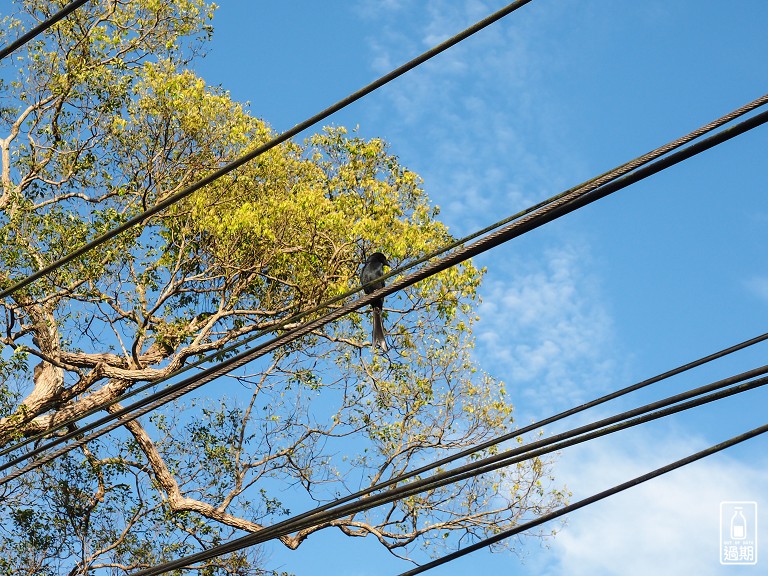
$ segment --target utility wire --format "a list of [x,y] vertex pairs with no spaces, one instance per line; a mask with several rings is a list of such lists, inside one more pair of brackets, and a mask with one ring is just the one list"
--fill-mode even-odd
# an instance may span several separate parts
[[[566,196],[567,200],[559,205],[557,210],[547,210],[541,214],[542,219],[549,221],[605,196],[630,184],[636,182],[661,170],[731,138],[768,121],[768,113],[764,112],[737,125],[727,129],[705,140],[673,154],[609,184],[593,193],[570,197]],[[440,269],[441,262],[445,265],[462,253],[469,253],[475,255],[481,251],[477,251],[477,245],[485,246],[496,242],[500,243],[521,234],[520,228],[524,228],[519,222],[515,223],[488,237],[497,237],[493,240],[484,239],[471,246],[462,249],[456,254],[430,266],[426,269]],[[368,297],[379,297],[399,289],[400,280],[387,287],[373,293]],[[527,230],[537,227],[542,224],[533,222]],[[194,557],[189,562],[197,561]],[[529,222],[534,218],[528,217]]]
[[[306,513],[220,546],[177,561],[174,565],[162,564],[162,570],[151,572],[139,572],[135,576],[146,576],[208,559],[267,541],[306,528],[338,519],[426,491],[431,490],[536,457],[558,451],[571,446],[646,422],[679,412],[768,384],[768,376],[708,395],[682,404],[654,412],[649,411],[718,387],[732,384],[747,376],[741,375],[633,410],[618,415],[559,435],[510,450],[502,454],[488,457],[450,471],[435,475],[343,507],[339,507],[322,514]],[[633,415],[645,415],[622,421]],[[752,373],[766,372],[765,367]]]
[[768,423],[757,428],[701,451],[623,483],[538,518],[505,531],[428,563],[400,574],[399,576],[414,576],[480,549],[487,547],[579,509],[597,502],[606,498],[704,458],[755,437],[768,432]]
[[0,298],[4,298],[110,240],[167,208],[193,193],[288,140],[390,82],[513,12],[532,0],[517,0],[415,58],[322,111],[272,139],[268,142],[243,155],[180,191],[159,202],[154,206],[127,220],[122,224],[93,239],[59,259],[0,291]]
[[[290,138],[416,66],[530,1],[526,0],[514,3],[467,30],[363,89],[278,137],[271,142],[225,167],[172,197],[128,221],[119,227],[95,239],[88,244],[1,292],[0,297],[5,297],[46,274],[62,266],[135,225],[140,223],[186,196]],[[768,431],[768,424],[669,465],[564,508],[559,511],[500,534],[440,559],[405,573],[401,576],[419,573],[528,529],[638,484],[743,441]],[[75,0],[51,17],[0,51],[0,59],[4,58],[88,1],[84,0]],[[476,237],[499,225],[492,226],[469,237]],[[766,379],[762,379],[761,385],[765,384]],[[515,216],[502,222],[513,220]],[[473,452],[482,449],[477,447]]]
[[[460,239],[453,242],[387,273],[380,280],[385,280],[450,251],[494,230],[534,212],[568,195],[579,192],[587,192],[616,179],[670,152],[715,129],[768,103],[768,93],[686,135],[591,179]],[[310,309],[297,313],[224,348],[184,366],[170,374],[133,389],[116,399],[107,401],[71,418],[65,420],[46,430],[31,436],[12,446],[0,450],[0,457],[61,430],[69,427],[83,419],[126,399],[137,395],[164,382],[172,379],[191,369],[202,365],[257,339],[281,329],[317,312],[324,310],[360,291],[363,287],[349,290]]]
[[[763,124],[768,121],[768,111],[756,115],[678,151],[644,166],[595,190],[587,192],[578,192],[562,197],[557,201],[501,228],[495,232],[384,287],[336,309],[318,319],[306,323],[284,334],[234,356],[193,376],[172,385],[131,405],[112,412],[109,416],[64,435],[20,458],[24,459],[76,437],[77,441],[37,460],[7,477],[6,481],[53,459],[79,446],[190,392],[228,372],[295,340],[299,339],[355,310],[367,305],[373,300],[393,293],[466,260],[645,178]],[[82,435],[115,418],[120,420],[86,436]],[[13,461],[6,464],[7,466],[17,463]]]
[[427,491],[497,470],[504,467],[547,454],[590,440],[731,396],[755,389],[768,384],[768,375],[745,383],[748,379],[768,373],[768,365],[678,394],[566,432],[472,462],[466,465],[434,475],[344,506],[331,505],[332,509],[318,513],[316,509],[214,548],[134,573],[131,576],[149,576],[162,573],[268,541],[319,524],[323,524]]
[[41,23],[11,43],[0,49],[0,60],[1,60],[19,48],[33,39],[59,21],[90,0],[74,0],[67,5],[58,12]]
[[[430,259],[502,225],[508,223],[576,190],[603,182],[629,170],[714,128],[766,103],[767,95],[748,104],[726,116],[679,140],[613,170],[517,214],[507,218],[438,250],[386,275],[385,278]],[[426,60],[492,23],[528,2],[515,2],[459,34],[399,68],[332,107],[301,124],[297,128],[309,122],[313,124],[341,108],[409,70]],[[120,398],[124,399],[133,396],[230,351],[234,350],[246,343],[341,300],[358,291],[354,289],[310,310],[297,314],[269,329],[260,331],[250,337],[185,366],[171,374],[135,389]],[[81,253],[68,255],[44,269],[0,292],[0,297],[5,297],[79,255],[105,241],[123,231],[117,229],[96,239],[80,249]],[[116,403],[118,398],[91,409],[73,418],[65,420],[50,429],[28,438],[18,444],[0,451],[1,456],[47,436]],[[72,3],[51,19],[49,25],[65,16],[87,0]],[[159,205],[137,217],[136,224],[164,208]],[[198,183],[180,192],[176,200],[213,180]],[[244,157],[229,166],[233,169],[253,158]],[[282,137],[289,138],[294,134],[285,133],[266,145],[261,153],[265,152],[272,143]],[[224,175],[226,167],[209,177]],[[133,225],[129,220],[123,226]],[[175,197],[169,197],[167,203]]]
[[[375,81],[254,150],[129,220],[27,277],[0,291],[0,298],[4,298],[136,225],[142,222],[192,193],[289,139],[407,72],[520,8],[532,0],[519,0],[510,4]],[[261,331],[247,339],[192,363],[171,374],[140,387],[121,397],[125,399],[144,391],[223,354],[236,349],[247,342],[279,329],[289,323],[341,300],[360,290],[355,289],[311,310],[295,315],[276,326]],[[58,424],[53,428],[40,433],[2,451],[0,455],[4,455],[25,445],[37,441],[54,432],[68,427],[80,420],[120,401],[116,399],[107,403],[97,406],[74,418],[68,419]],[[55,16],[57,21],[88,0],[77,0]],[[410,264],[415,266],[418,262]]]

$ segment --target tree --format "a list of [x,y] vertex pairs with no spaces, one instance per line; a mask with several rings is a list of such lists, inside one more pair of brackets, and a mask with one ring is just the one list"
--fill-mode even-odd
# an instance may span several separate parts
[[[369,346],[366,313],[353,314],[204,389],[202,395],[185,400],[6,484],[0,534],[4,551],[0,574],[123,573],[224,541],[239,531],[256,531],[288,514],[284,486],[295,487],[291,505],[310,505],[396,476],[422,463],[512,429],[512,409],[501,383],[478,369],[471,359],[473,313],[482,272],[468,262],[387,299],[385,311],[392,347],[388,356],[377,355]],[[278,329],[279,322],[354,287],[362,256],[381,248],[396,266],[452,240],[414,173],[403,167],[380,139],[365,140],[341,128],[328,128],[304,141],[287,143],[7,299],[0,362],[0,445],[11,446],[18,438],[38,434],[140,385],[166,376],[193,361],[258,332]],[[94,0],[2,63],[0,284],[7,286],[273,137],[273,130],[222,90],[210,87],[187,68],[210,34],[214,7],[201,0]],[[531,511],[544,512],[562,503],[565,493],[551,487],[546,463],[538,459],[501,471],[330,523],[349,536],[373,536],[394,553],[406,557],[419,547],[434,551],[465,535],[479,537],[509,526]],[[2,41],[58,9],[65,2],[19,1],[3,21]],[[206,574],[258,574],[266,570],[256,550],[219,559],[199,568]],[[323,525],[281,539],[292,549]]]

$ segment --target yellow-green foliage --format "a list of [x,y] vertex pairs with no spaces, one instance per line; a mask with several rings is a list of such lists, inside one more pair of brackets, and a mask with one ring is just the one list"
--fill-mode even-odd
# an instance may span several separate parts
[[[195,238],[195,249],[202,252],[227,275],[249,271],[262,275],[252,286],[256,298],[265,276],[294,288],[293,293],[314,301],[346,291],[354,281],[363,251],[383,250],[394,263],[415,257],[446,243],[452,239],[444,225],[436,219],[438,211],[428,201],[419,176],[400,165],[381,139],[365,140],[341,127],[329,128],[300,144],[288,141],[174,206],[163,219],[167,238]],[[190,71],[175,72],[169,62],[147,64],[145,74],[136,88],[136,98],[125,117],[112,123],[121,146],[152,152],[147,135],[172,131],[176,145],[155,189],[159,197],[174,191],[276,136],[264,121],[252,117],[242,105],[231,101],[227,93],[210,88]],[[474,296],[479,271],[468,265],[425,282],[419,289],[428,292],[442,290],[444,312],[451,314],[461,297]],[[168,255],[178,256],[170,246]]]
[[[278,325],[280,321],[359,286],[358,273],[364,256],[382,250],[396,268],[454,241],[415,173],[402,166],[385,142],[339,127],[328,127],[303,141],[290,141],[272,149],[25,289],[6,302],[6,343],[15,347],[0,354],[0,412],[14,428],[37,416],[77,413],[95,395],[116,394]],[[384,317],[390,349],[386,356],[371,349],[367,309],[349,315],[249,365],[236,386],[222,377],[200,394],[219,403],[191,413],[157,412],[147,432],[154,435],[154,446],[110,436],[108,446],[90,445],[93,463],[109,452],[121,472],[110,479],[101,467],[91,477],[92,511],[42,524],[58,542],[50,547],[85,559],[85,548],[114,550],[112,534],[125,530],[133,543],[115,558],[102,551],[98,562],[156,564],[160,557],[180,555],[227,539],[220,526],[242,527],[220,513],[270,525],[281,510],[279,487],[302,484],[312,499],[325,500],[350,488],[387,479],[511,429],[513,412],[502,383],[481,371],[472,358],[474,310],[482,271],[466,262],[385,298]],[[271,140],[276,132],[222,89],[212,87],[187,68],[200,39],[208,36],[213,5],[201,0],[93,0],[16,54],[13,72],[0,79],[0,159],[3,163],[0,217],[0,281],[6,285],[64,255]],[[392,509],[349,518],[348,533],[374,533],[395,548],[444,540],[450,531],[481,536],[513,525],[525,510],[543,511],[561,502],[563,494],[542,489],[547,467],[536,459],[511,469],[393,503]],[[74,494],[63,482],[39,483],[23,478],[9,509],[31,514],[30,507]],[[63,371],[63,383],[36,405],[23,400],[36,383],[27,362],[27,351]],[[22,21],[39,22],[64,1],[16,0],[18,14],[2,18],[0,40],[21,33]],[[0,543],[19,557],[12,572],[30,571],[27,553],[28,524],[20,537],[0,534]],[[177,481],[183,499],[165,492],[170,482],[159,482],[158,457]],[[73,460],[73,466],[51,471],[67,481],[88,469]],[[124,527],[127,509],[141,510],[140,525]],[[167,504],[172,501],[210,504],[174,511]],[[135,473],[139,486],[122,484]]]

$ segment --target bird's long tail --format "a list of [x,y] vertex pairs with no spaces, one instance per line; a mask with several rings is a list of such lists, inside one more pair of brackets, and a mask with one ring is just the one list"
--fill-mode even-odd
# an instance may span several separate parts
[[379,347],[383,352],[387,352],[388,348],[385,336],[381,314],[382,314],[382,310],[381,306],[373,306],[373,331],[372,338],[374,347]]

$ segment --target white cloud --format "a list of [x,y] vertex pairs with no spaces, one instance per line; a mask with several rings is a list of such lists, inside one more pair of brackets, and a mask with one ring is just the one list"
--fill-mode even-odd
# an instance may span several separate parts
[[497,375],[508,384],[513,401],[525,400],[538,411],[549,412],[571,406],[602,389],[612,368],[611,362],[603,359],[612,338],[612,321],[602,302],[599,287],[586,271],[587,247],[572,244],[544,251],[543,260],[531,259],[508,262],[496,269],[482,288],[483,303],[480,308],[477,349],[483,366],[492,364]]
[[[752,463],[736,460],[727,451],[704,459],[572,513],[567,524],[553,541],[551,549],[537,557],[537,563],[544,560],[547,566],[538,566],[540,573],[548,575],[565,574],[572,576],[644,576],[648,574],[696,574],[700,576],[730,574],[733,568],[719,565],[719,506],[722,501],[758,501],[758,513],[768,509],[768,472],[764,456]],[[653,432],[645,428],[619,434],[564,451],[554,469],[559,481],[566,482],[574,494],[574,501],[633,478],[700,450],[711,444],[697,437],[686,435],[675,429],[656,427]],[[759,556],[768,552],[759,548]]]
[[[572,151],[562,150],[562,132],[554,138],[545,122],[556,123],[559,114],[548,96],[537,90],[541,56],[524,29],[532,14],[521,11],[444,53],[434,61],[403,77],[379,104],[390,116],[398,118],[401,132],[395,138],[398,154],[424,177],[428,196],[442,208],[441,216],[455,236],[461,236],[521,210],[574,184],[561,175],[573,173]],[[516,388],[525,398],[511,396],[514,402],[528,401],[538,410],[565,406],[602,386],[608,366],[600,356],[611,335],[611,320],[600,302],[599,289],[587,272],[589,246],[572,241],[545,253],[539,244],[531,257],[505,263],[504,247],[487,255],[490,272],[482,288],[478,349],[481,365]],[[501,6],[474,0],[462,2],[433,2],[406,21],[400,12],[384,25],[385,33],[370,44],[379,62],[403,62],[422,48],[414,40],[420,38],[423,45],[432,46]],[[557,158],[558,166],[547,165],[544,158]]]
[[768,302],[768,277],[760,276],[756,276],[749,279],[745,282],[745,286],[750,293],[762,300]]
[[[561,115],[549,95],[538,89],[541,70],[540,46],[532,43],[525,30],[534,13],[523,9],[407,74],[366,102],[371,117],[388,118],[389,131],[385,137],[396,144],[395,151],[405,163],[423,176],[429,196],[443,209],[442,216],[453,232],[459,236],[560,191],[566,182],[560,174],[573,174],[572,151],[564,148]],[[385,73],[499,8],[501,4],[468,0],[464,2],[438,1],[425,5],[410,3],[410,9],[378,9],[379,34],[369,40],[372,66],[377,73]],[[542,157],[557,158],[558,166],[544,165]]]
[[[569,180],[574,172],[574,150],[566,148],[559,105],[541,88],[542,60],[552,57],[541,47],[551,40],[534,31],[547,6],[520,10],[401,78],[367,103],[373,114],[387,117],[398,132],[385,135],[405,164],[423,175],[430,199],[441,207],[441,218],[458,237],[515,213],[578,182]],[[545,253],[539,244],[527,259],[505,264],[504,247],[488,254],[491,271],[484,285],[478,348],[482,366],[512,385],[519,386],[537,408],[568,405],[601,386],[607,369],[600,350],[610,339],[611,321],[600,301],[599,291],[585,267],[590,247],[571,242]],[[438,0],[425,4],[405,1],[376,8],[379,34],[369,41],[373,65],[378,73],[391,69],[500,8],[504,3],[478,0]]]

